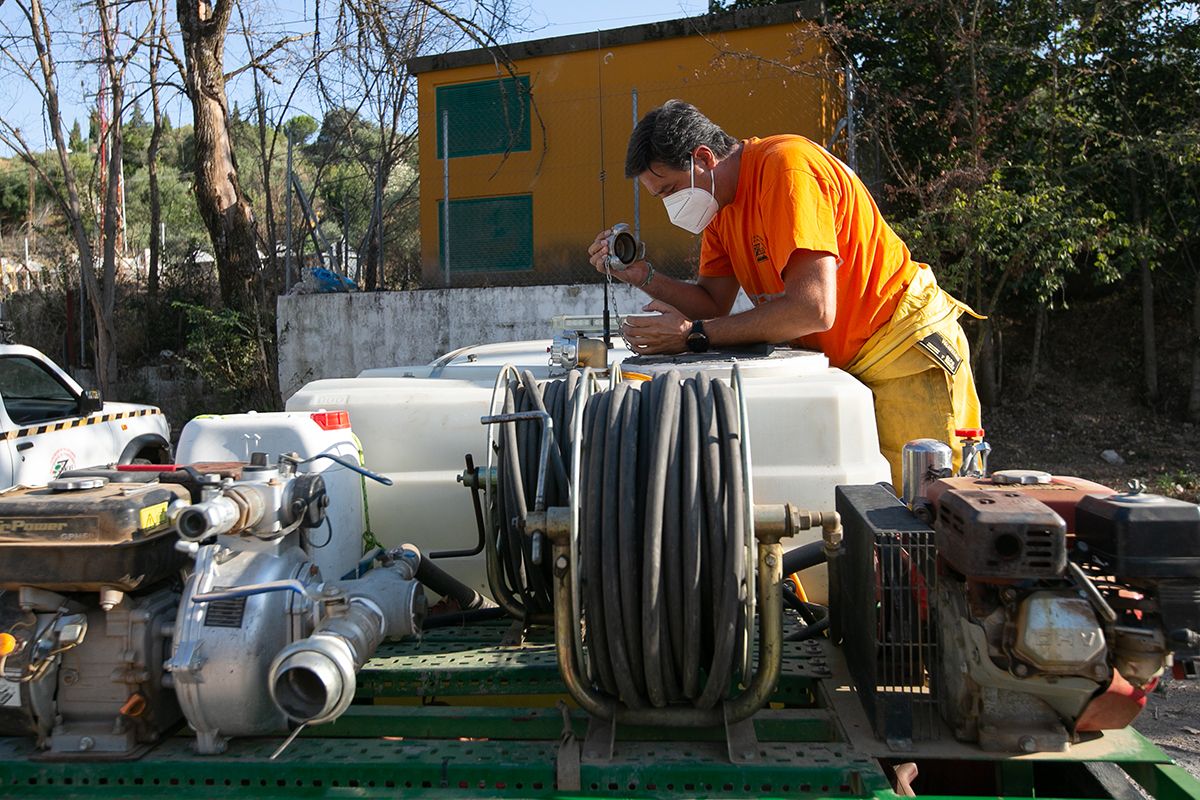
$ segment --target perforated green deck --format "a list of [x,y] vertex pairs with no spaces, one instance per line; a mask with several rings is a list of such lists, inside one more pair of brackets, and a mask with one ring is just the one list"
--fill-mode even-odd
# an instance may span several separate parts
[[[558,785],[564,730],[573,736],[567,751],[578,753],[589,728],[586,716],[576,708],[566,714],[555,703],[565,696],[546,631],[517,648],[500,645],[508,627],[498,624],[432,631],[419,641],[386,644],[360,674],[359,701],[336,723],[305,731],[276,761],[269,760],[283,737],[235,740],[221,756],[196,756],[184,730],[138,760],[122,762],[45,761],[37,754],[30,739],[0,739],[0,796],[39,798],[285,798],[614,796],[625,797],[754,797],[779,796],[893,798],[887,763],[911,758],[862,744],[856,700],[841,684],[840,652],[818,641],[786,645],[783,674],[772,706],[756,715],[757,762],[731,764],[722,729],[620,728],[611,760],[584,757],[578,768],[578,791],[565,792]],[[929,764],[989,776],[995,797],[1133,797],[1132,775],[1150,796],[1167,800],[1200,800],[1200,785],[1142,738],[1130,733],[1104,747],[1066,755],[1003,760],[944,741],[931,751]],[[1089,761],[1116,773],[1101,781]]]

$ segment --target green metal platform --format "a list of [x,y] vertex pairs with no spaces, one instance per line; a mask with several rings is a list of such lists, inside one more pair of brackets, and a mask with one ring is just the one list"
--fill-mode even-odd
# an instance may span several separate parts
[[632,797],[782,796],[892,798],[889,764],[917,760],[923,774],[916,785],[922,796],[1097,797],[1200,800],[1200,784],[1141,736],[1127,729],[1072,748],[1069,753],[1000,758],[944,737],[898,753],[874,738],[854,694],[848,688],[840,652],[823,641],[786,644],[783,674],[771,707],[755,715],[756,760],[732,765],[722,729],[619,728],[612,758],[590,758],[584,746],[589,722],[583,713],[559,703],[565,696],[548,630],[519,646],[502,646],[508,626],[496,624],[432,631],[419,641],[386,644],[360,674],[359,701],[336,723],[308,730],[272,762],[283,737],[235,740],[223,756],[196,756],[184,729],[136,761],[51,761],[37,755],[30,739],[0,739],[0,796],[39,798],[109,797],[114,798],[297,798],[609,796]]

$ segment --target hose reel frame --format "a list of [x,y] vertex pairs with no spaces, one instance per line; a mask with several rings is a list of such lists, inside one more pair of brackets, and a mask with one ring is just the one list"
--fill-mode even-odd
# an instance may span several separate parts
[[[734,362],[729,379],[738,425],[741,468],[737,479],[743,495],[742,524],[746,569],[740,589],[743,624],[737,626],[734,659],[740,663],[742,691],[709,709],[675,705],[652,708],[629,708],[617,698],[595,689],[584,645],[582,582],[579,565],[583,559],[581,535],[584,414],[587,403],[602,388],[597,371],[585,370],[570,408],[569,507],[537,510],[527,516],[525,535],[545,534],[552,543],[553,619],[560,672],[572,698],[594,718],[612,723],[675,726],[730,726],[746,720],[766,703],[778,681],[782,650],[782,538],[816,525],[836,525],[837,514],[801,513],[789,505],[756,507],[753,502],[752,472],[747,401],[741,368]],[[488,474],[493,473],[497,423],[516,422],[514,417],[496,414],[499,391],[509,378],[521,379],[515,367],[507,366],[498,374],[488,418]],[[499,575],[494,520],[489,514],[487,524],[489,579]],[[756,637],[756,612],[761,613],[758,670],[753,670],[752,646]],[[545,447],[541,448],[537,474],[541,485],[547,468]],[[624,379],[618,366],[609,375],[610,390]],[[495,485],[490,480],[486,487],[489,507],[493,506]],[[549,420],[543,418],[543,436],[551,435]]]

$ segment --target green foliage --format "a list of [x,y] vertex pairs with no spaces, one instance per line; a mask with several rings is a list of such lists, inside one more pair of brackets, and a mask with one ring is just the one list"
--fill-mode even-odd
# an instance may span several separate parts
[[366,229],[371,211],[369,203],[374,189],[372,178],[356,164],[335,163],[327,169],[319,188],[319,195],[322,200],[329,221],[340,229],[345,220],[349,220],[349,230],[356,231]]
[[83,138],[81,126],[79,121],[75,120],[69,134],[68,143],[69,149],[73,152],[77,152],[82,151],[85,147],[85,142]]
[[1065,186],[1048,182],[1045,175],[1017,190],[997,171],[981,186],[971,191],[956,189],[948,194],[945,202],[896,224],[914,252],[937,263],[940,283],[960,296],[971,297],[984,314],[993,314],[1006,292],[1029,298],[1037,304],[1050,304],[1068,275],[1087,269],[1096,280],[1110,282],[1119,277],[1111,256],[1129,242],[1129,231],[1115,225],[1115,215],[1108,208]]
[[[166,232],[167,244],[207,240],[207,233],[200,218],[192,192],[189,176],[172,169],[159,169],[160,214]],[[146,170],[137,170],[128,175],[125,182],[126,198],[127,241],[131,250],[138,252],[149,247],[150,201],[149,175]]]
[[357,139],[361,139],[363,124],[354,112],[348,109],[334,108],[329,111],[322,120],[317,139],[306,148],[309,156],[316,162],[325,162],[346,161],[353,158],[353,149]]
[[187,333],[185,351],[176,355],[182,363],[217,391],[221,408],[210,409],[210,413],[224,413],[271,407],[271,398],[263,396],[261,375],[262,367],[262,348],[252,328],[239,313],[226,309],[215,310],[205,305],[177,301],[172,305],[185,316]]
[[290,119],[284,124],[283,129],[285,136],[290,136],[294,146],[303,146],[320,128],[319,123],[312,116],[301,114]]
[[28,213],[27,173],[25,168],[17,166],[15,162],[0,163],[0,225],[7,226],[17,224],[24,220]]
[[123,159],[127,173],[142,168],[146,166],[150,139],[153,131],[152,124],[147,121],[141,107],[140,103],[135,102],[133,109],[122,127],[123,145]]

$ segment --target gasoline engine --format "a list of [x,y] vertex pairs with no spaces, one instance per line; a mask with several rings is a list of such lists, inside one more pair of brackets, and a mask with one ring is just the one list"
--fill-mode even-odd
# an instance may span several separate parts
[[151,744],[179,721],[180,710],[172,692],[165,690],[163,664],[169,654],[172,629],[180,594],[179,573],[187,558],[174,547],[177,538],[170,527],[169,509],[188,504],[188,489],[178,484],[110,483],[104,477],[68,476],[51,482],[48,487],[15,489],[0,498],[0,627],[3,679],[0,683],[0,732],[9,735],[34,734],[40,746],[57,754],[84,753],[130,755]]
[[270,466],[264,454],[255,454],[250,463],[198,464],[163,473],[87,470],[67,475],[44,488],[15,490],[0,499],[0,635],[0,652],[6,652],[0,689],[0,733],[33,735],[54,756],[129,758],[185,721],[196,731],[198,753],[222,753],[228,737],[286,733],[291,727],[334,720],[353,700],[357,671],[383,639],[414,634],[425,612],[424,592],[415,577],[421,556],[414,549],[379,553],[379,565],[358,579],[325,580],[312,557],[334,535],[324,516],[328,500],[321,476],[299,472],[300,458],[286,455]]
[[993,751],[1024,752],[1060,751],[1101,731],[1126,727],[1145,705],[1146,695],[1173,664],[1177,675],[1193,674],[1200,648],[1200,506],[1140,492],[1118,494],[1099,484],[1025,469],[949,478],[947,456],[941,465],[904,479],[907,506],[882,487],[839,487],[838,505],[846,524],[846,548],[831,564],[838,590],[835,636],[842,639],[858,686],[879,735],[901,749],[938,734],[934,709],[955,737]]

